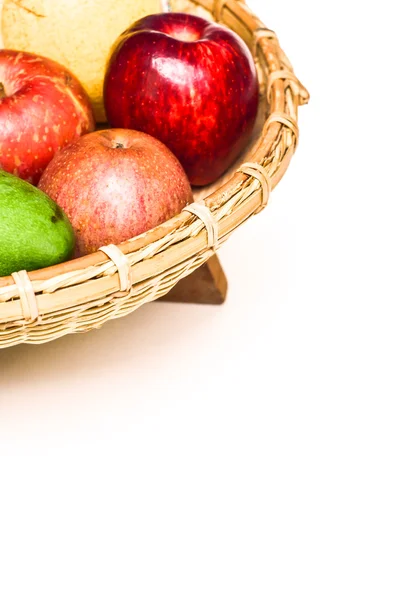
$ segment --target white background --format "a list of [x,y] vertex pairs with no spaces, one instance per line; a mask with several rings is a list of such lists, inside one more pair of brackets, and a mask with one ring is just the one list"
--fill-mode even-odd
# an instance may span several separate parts
[[174,599],[192,600],[395,599],[397,595],[397,546],[396,221],[396,52],[392,1],[380,0],[369,9],[366,2],[302,0],[251,0],[250,4],[268,26],[275,29],[300,78],[312,93],[311,104],[300,111],[301,140],[298,151],[269,208],[238,231],[220,252],[230,286],[227,303],[220,308],[154,303],[93,333],[68,337],[41,347],[18,346],[0,353],[0,594],[1,600]]

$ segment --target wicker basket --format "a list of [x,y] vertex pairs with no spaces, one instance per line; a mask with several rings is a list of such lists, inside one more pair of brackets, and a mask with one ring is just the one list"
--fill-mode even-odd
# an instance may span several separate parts
[[291,65],[280,47],[275,33],[265,27],[243,2],[235,0],[175,0],[173,8],[200,15],[224,24],[239,34],[250,47],[255,58],[261,85],[261,103],[256,130],[244,156],[215,184],[195,194],[195,203],[178,215],[152,230],[123,243],[67,263],[29,273],[23,271],[0,279],[0,348],[22,343],[44,343],[69,333],[86,331],[99,327],[108,320],[126,315],[145,303],[164,295],[180,280],[202,265],[228,238],[233,231],[267,204],[270,192],[284,175],[298,142],[297,108],[308,101],[308,94],[294,74]]

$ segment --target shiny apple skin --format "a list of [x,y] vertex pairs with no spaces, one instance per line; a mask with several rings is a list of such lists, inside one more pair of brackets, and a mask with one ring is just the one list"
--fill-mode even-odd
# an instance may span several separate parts
[[236,34],[222,26],[192,15],[180,13],[165,13],[142,18],[122,34],[114,46],[107,68],[104,85],[104,100],[108,120],[113,127],[126,127],[141,130],[159,139],[168,146],[180,161],[193,185],[202,186],[213,182],[232,164],[247,144],[253,129],[258,109],[258,81],[254,61],[246,45]]
[[93,130],[95,126],[93,114],[89,99],[85,91],[73,74],[61,65],[52,60],[29,53],[3,49],[0,53],[0,82],[4,88],[0,102],[0,168],[32,183],[37,184],[42,173],[57,151],[78,137]]
[[76,237],[76,256],[81,256],[97,250],[100,246],[121,243],[158,225],[177,214],[193,199],[190,184],[178,160],[164,144],[145,133],[123,129],[111,129],[91,133],[70,144],[56,155],[43,174],[38,187],[49,195],[66,213],[75,231]]

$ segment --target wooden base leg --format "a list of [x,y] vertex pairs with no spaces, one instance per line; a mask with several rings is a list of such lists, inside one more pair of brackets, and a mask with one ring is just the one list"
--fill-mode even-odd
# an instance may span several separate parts
[[213,255],[208,261],[188,276],[182,279],[164,296],[158,299],[161,301],[168,302],[190,303],[218,305],[223,303],[226,299],[227,285],[226,277],[217,256]]

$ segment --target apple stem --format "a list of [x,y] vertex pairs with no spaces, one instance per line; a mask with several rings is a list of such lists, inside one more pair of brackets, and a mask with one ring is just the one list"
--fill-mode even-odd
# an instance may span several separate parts
[[7,93],[6,95],[4,84],[0,82],[0,99],[2,99],[6,97],[7,97]]

